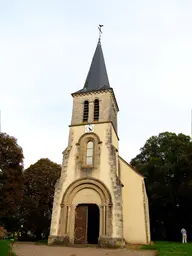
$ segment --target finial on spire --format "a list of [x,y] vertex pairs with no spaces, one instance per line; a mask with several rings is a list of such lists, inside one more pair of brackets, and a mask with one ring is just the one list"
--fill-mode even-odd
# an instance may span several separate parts
[[102,32],[101,28],[105,25],[100,25],[100,23],[98,28],[99,30],[99,40],[100,42]]

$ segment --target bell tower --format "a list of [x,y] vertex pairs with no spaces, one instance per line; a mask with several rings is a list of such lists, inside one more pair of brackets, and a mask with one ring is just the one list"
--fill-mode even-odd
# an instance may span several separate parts
[[71,126],[78,125],[82,125],[86,124],[93,123],[97,124],[105,122],[111,122],[111,123],[117,133],[117,112],[119,111],[117,103],[113,89],[110,87],[106,68],[102,49],[100,40],[99,40],[94,54],[88,74],[84,85],[83,89],[80,90],[72,94],[73,98],[73,111],[72,115]]
[[[124,245],[123,228],[122,189],[122,185],[120,180],[118,158],[118,143],[117,114],[119,110],[113,89],[110,86],[104,59],[100,38],[99,38],[87,77],[83,88],[73,93],[73,106],[72,115],[69,133],[69,139],[67,148],[63,151],[63,161],[61,175],[55,187],[54,203],[53,207],[49,244],[58,244],[90,243],[91,239],[90,233],[93,233],[93,228],[89,228],[94,223],[94,218],[98,220],[98,234],[92,234],[97,242],[102,246],[109,246],[120,247]],[[95,217],[93,211],[94,207],[98,209],[99,214]],[[82,218],[82,222],[77,218],[80,214]]]

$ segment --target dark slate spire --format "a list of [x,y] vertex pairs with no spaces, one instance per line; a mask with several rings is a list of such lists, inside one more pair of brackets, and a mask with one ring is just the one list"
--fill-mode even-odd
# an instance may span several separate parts
[[103,53],[101,45],[100,39],[99,39],[94,55],[92,61],[86,80],[84,86],[84,88],[76,92],[77,93],[93,91],[101,90],[110,88],[107,72],[104,59]]

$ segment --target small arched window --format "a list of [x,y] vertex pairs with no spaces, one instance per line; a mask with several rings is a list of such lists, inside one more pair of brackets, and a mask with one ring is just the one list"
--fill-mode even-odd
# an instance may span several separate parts
[[99,119],[99,100],[97,99],[95,99],[94,104],[94,121],[98,121]]
[[94,149],[94,145],[93,141],[89,141],[88,143],[87,141],[86,156],[86,165],[88,166],[92,166],[93,164],[93,157]]
[[88,121],[89,111],[89,102],[87,101],[85,101],[84,104],[83,120],[83,122],[87,122]]

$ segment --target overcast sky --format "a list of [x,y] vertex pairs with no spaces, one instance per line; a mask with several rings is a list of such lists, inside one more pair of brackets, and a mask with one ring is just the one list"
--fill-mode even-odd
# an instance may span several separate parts
[[91,0],[0,0],[0,107],[2,114],[2,131],[16,137],[24,152],[26,167],[43,157],[47,157],[51,160],[60,164],[62,160],[62,151],[67,147],[69,127],[72,110],[72,100],[71,93],[83,87],[98,38],[98,24],[104,24],[102,45],[110,83],[114,90],[120,108],[119,119],[120,154],[125,160],[129,161],[138,154],[140,149],[149,137],[167,131],[190,135],[190,115],[192,104],[192,0],[186,0]]

